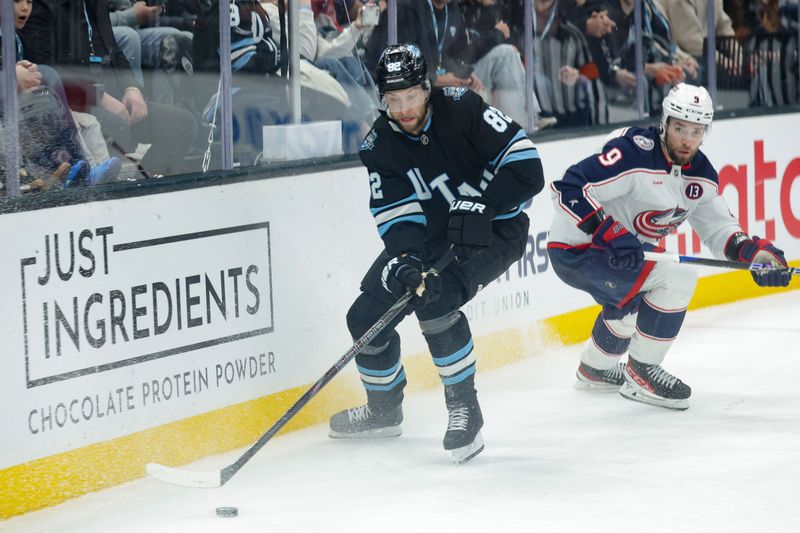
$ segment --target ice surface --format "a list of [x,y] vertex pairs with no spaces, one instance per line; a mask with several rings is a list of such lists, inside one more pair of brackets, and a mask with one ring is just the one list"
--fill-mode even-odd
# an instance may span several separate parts
[[[572,389],[579,346],[558,349],[495,371],[479,373],[477,383],[485,420],[486,451],[466,465],[454,466],[440,444],[447,421],[441,390],[410,395],[405,402],[404,436],[390,440],[352,441],[330,440],[323,424],[273,440],[225,486],[217,489],[191,489],[171,486],[146,478],[0,523],[2,532],[62,531],[67,532],[308,532],[485,532],[530,531],[553,532],[800,532],[800,353],[800,295],[796,291],[692,312],[663,366],[694,388],[689,411],[676,412],[626,401],[616,394],[591,393]],[[216,468],[232,462],[242,450],[201,461],[187,468]],[[215,507],[237,506],[239,518],[217,518]]]

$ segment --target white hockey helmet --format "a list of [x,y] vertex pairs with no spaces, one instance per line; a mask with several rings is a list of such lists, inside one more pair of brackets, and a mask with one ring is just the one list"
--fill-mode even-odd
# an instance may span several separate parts
[[672,88],[662,102],[662,114],[660,126],[660,134],[662,143],[665,139],[665,134],[668,118],[671,117],[693,123],[705,125],[707,134],[713,119],[714,109],[712,100],[707,90],[701,86],[696,86],[684,83],[679,83]]

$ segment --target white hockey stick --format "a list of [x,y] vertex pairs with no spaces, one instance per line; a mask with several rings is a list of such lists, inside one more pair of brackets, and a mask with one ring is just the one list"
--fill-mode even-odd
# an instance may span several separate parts
[[[234,462],[221,469],[209,471],[190,471],[154,463],[146,464],[146,470],[149,475],[165,483],[193,488],[214,488],[222,486],[233,477],[236,473],[326,385],[373,339],[396,317],[403,311],[415,294],[409,291],[387,310],[381,318],[367,330],[337,362],[310,388],[247,450]],[[429,273],[438,274],[454,259],[454,252],[449,249],[423,277]],[[418,295],[424,290],[422,286],[417,291]]]
[[645,260],[659,262],[685,263],[723,268],[754,271],[771,270],[787,270],[792,275],[800,275],[800,268],[794,267],[777,267],[770,264],[749,263],[705,258],[690,256],[686,256],[670,253],[649,252],[645,251],[644,256]]

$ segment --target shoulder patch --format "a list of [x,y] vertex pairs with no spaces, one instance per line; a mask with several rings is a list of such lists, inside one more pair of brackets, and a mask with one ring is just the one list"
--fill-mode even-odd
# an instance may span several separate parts
[[653,150],[654,146],[654,142],[652,139],[639,135],[633,136],[633,140],[636,145],[643,150],[648,151]]
[[361,143],[360,150],[361,151],[373,150],[375,145],[375,141],[377,137],[377,133],[375,130],[371,130]]
[[465,93],[466,93],[467,89],[463,87],[448,87],[443,88],[443,94],[448,97],[449,97],[458,102]]

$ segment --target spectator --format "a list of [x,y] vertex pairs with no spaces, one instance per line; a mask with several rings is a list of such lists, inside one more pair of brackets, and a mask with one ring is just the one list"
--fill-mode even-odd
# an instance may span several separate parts
[[554,116],[558,127],[577,127],[608,122],[608,113],[605,97],[605,90],[599,79],[599,74],[591,56],[586,39],[577,27],[563,18],[559,10],[560,3],[556,0],[534,0],[534,11],[536,19],[535,62],[535,89],[544,115]]
[[755,7],[751,2],[743,0],[723,0],[723,11],[729,15],[736,38],[740,42],[744,42],[751,34],[753,29],[757,23],[757,17],[755,13]]
[[[615,30],[600,38],[589,38],[590,48],[597,64],[601,78],[614,94],[614,100],[624,105],[629,105],[637,85],[636,79],[634,22],[633,18],[634,0],[590,0],[585,8],[599,12],[606,11],[615,26]],[[663,14],[657,8],[652,0],[644,0],[642,14],[644,74],[648,85],[645,101],[645,111],[654,115],[660,113],[660,101],[672,85],[682,81],[686,78],[686,73],[680,65],[674,64],[674,58],[668,49],[672,42],[670,26]]]
[[681,48],[675,40],[672,25],[667,16],[667,3],[671,0],[652,0],[652,9],[656,11],[661,24],[664,28],[660,37],[656,35],[654,43],[661,53],[672,58],[673,64],[679,65],[684,71],[687,80],[697,83],[701,78],[701,68],[697,58],[692,55]]
[[315,23],[320,31],[327,30],[331,30],[339,32],[343,29],[342,25],[338,23],[336,9],[333,0],[311,0],[311,5]]
[[[663,0],[666,15],[672,28],[675,41],[680,48],[698,59],[702,59],[704,44],[708,32],[707,23],[707,0]],[[722,0],[715,0],[715,32],[717,36],[734,36],[734,31],[730,17],[723,10]]]
[[[361,31],[364,27],[361,20],[362,15],[360,9],[352,22],[333,34],[330,39],[323,38],[317,28],[309,0],[300,0],[299,42],[300,57],[325,70],[341,84],[356,107],[363,110],[375,109],[377,103],[376,98],[367,93],[365,88],[369,88],[371,94],[374,90],[374,85],[364,77],[364,69],[356,51],[356,43],[361,39]],[[281,25],[277,0],[261,2],[272,25],[273,33],[280,33]]]
[[[341,101],[344,107],[339,118],[343,122],[344,146],[346,153],[356,153],[364,136],[369,131],[368,124],[377,114],[377,100],[374,94],[374,86],[365,79],[363,68],[359,58],[353,55],[354,46],[360,37],[361,23],[361,14],[348,26],[331,41],[323,39],[316,27],[310,0],[299,0],[299,29],[298,42],[300,57],[301,83],[311,89],[325,93]],[[261,2],[269,18],[273,34],[280,34],[282,24],[277,0]]]
[[800,0],[780,0],[780,10],[782,22],[785,28],[789,31],[796,34],[798,30],[798,25],[800,25]]
[[[520,51],[523,47],[522,37],[524,32],[521,24],[523,17],[515,17],[517,4],[510,4],[493,0],[460,0],[460,5],[468,31],[472,34],[477,49],[484,53],[501,44],[512,44]],[[508,22],[517,19],[520,23],[516,24]]]
[[756,33],[771,34],[786,32],[786,26],[783,22],[779,0],[760,0],[757,4],[757,12],[759,12],[759,24],[756,29]]
[[[272,35],[280,35],[280,11],[277,6],[267,6],[279,13],[272,18],[258,1],[237,0],[230,5],[236,7],[239,24],[231,28],[232,49],[233,89],[236,96],[233,101],[233,113],[234,129],[240,132],[234,147],[234,155],[241,160],[259,156],[263,149],[262,125],[289,123],[291,116],[286,79],[277,73],[285,65],[286,54],[282,54]],[[348,123],[348,113],[355,113],[348,94],[337,80],[307,60],[303,60],[300,65],[301,101],[302,120],[343,120],[343,137],[354,145],[361,141],[360,128]],[[214,2],[199,14],[196,24],[193,45],[195,71],[219,72],[219,57],[218,4]],[[317,45],[317,34],[310,8],[302,10],[299,22],[301,29],[297,45],[303,55],[315,53],[306,51]],[[218,89],[215,81],[204,117],[209,123],[218,111],[218,99],[212,94]],[[261,23],[253,23],[253,17],[259,17]],[[257,35],[252,32],[253,27],[260,28]]]
[[[106,0],[108,4],[114,35],[118,45],[126,57],[139,84],[145,86],[143,67],[153,73],[151,97],[154,101],[172,105],[175,101],[175,96],[162,68],[162,56],[166,50],[176,46],[186,50],[191,49],[192,31],[182,31],[177,28],[166,25],[160,15],[166,10],[163,1],[148,6],[145,1],[119,0]],[[176,17],[170,17],[170,20],[183,20]]]
[[562,16],[562,20],[568,21],[580,29],[588,37],[601,38],[613,31],[616,27],[614,21],[608,16],[608,12],[605,8],[602,3],[594,2],[587,2],[587,0],[561,0],[559,7]]
[[135,151],[137,141],[151,145],[141,161],[142,167],[152,175],[174,174],[188,170],[184,158],[195,137],[197,127],[194,119],[188,112],[155,103],[147,103],[142,94],[142,86],[134,79],[129,63],[117,46],[105,0],[78,0],[67,2],[55,0],[37,0],[27,25],[20,33],[25,49],[26,60],[55,67],[72,91],[72,97],[98,119],[105,134],[111,137],[113,146],[122,153]]
[[[397,0],[397,42],[416,43],[429,62],[429,74],[435,87],[451,86],[467,87],[485,96],[487,100],[521,124],[527,123],[524,70],[518,50],[510,44],[500,44],[483,50],[478,46],[490,40],[477,40],[469,34],[459,4],[450,0]],[[378,24],[365,47],[365,62],[370,72],[374,71],[379,56],[387,41],[388,16],[384,11]],[[537,115],[540,108],[535,103]]]
[[750,53],[748,68],[751,76],[750,83],[750,107],[771,107],[797,104],[798,99],[796,41],[796,28],[789,32],[790,23],[783,17],[780,2],[776,0],[759,0],[755,2],[758,20],[747,46]]
[[[78,131],[67,103],[62,84],[57,72],[50,67],[37,65],[23,58],[24,52],[21,40],[15,33],[16,49],[16,71],[18,99],[21,113],[20,122],[20,142],[22,162],[31,172],[26,172],[33,180],[27,190],[45,190],[60,185],[68,186],[80,184],[94,184],[115,179],[120,171],[121,165],[118,158],[109,158],[106,152],[105,159],[95,166],[86,161]],[[15,28],[18,32],[25,27],[32,9],[32,0],[14,0]]]
[[[364,5],[358,0],[353,0],[348,12],[343,2],[343,18],[336,21],[340,30],[329,28],[325,39],[318,30],[316,37],[316,49],[313,61],[314,65],[327,71],[339,82],[348,93],[355,108],[362,111],[361,118],[370,123],[377,115],[377,90],[371,76],[367,72],[359,52],[364,47],[359,45],[366,34],[370,33],[378,19],[364,21],[363,18],[367,10],[376,10],[380,14],[380,7],[370,0]],[[320,28],[321,24],[315,15],[316,27]],[[321,14],[323,25],[326,15]]]

